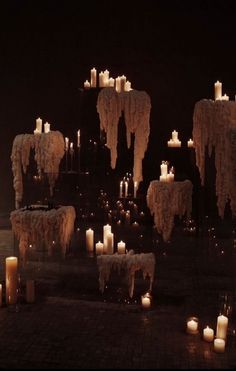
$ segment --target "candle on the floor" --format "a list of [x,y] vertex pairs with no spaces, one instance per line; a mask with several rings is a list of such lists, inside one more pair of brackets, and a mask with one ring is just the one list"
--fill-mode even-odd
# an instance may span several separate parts
[[29,303],[34,303],[35,299],[35,281],[33,280],[27,280],[26,283],[26,302]]
[[227,335],[228,322],[228,318],[226,316],[222,315],[219,315],[217,319],[217,323],[216,338],[225,339],[226,339]]
[[121,241],[117,243],[117,248],[118,254],[125,254],[126,249],[126,245],[124,241],[123,243],[122,239]]
[[218,353],[223,353],[225,350],[225,341],[224,339],[216,338],[214,341],[214,351]]
[[90,89],[90,83],[87,79],[84,83],[84,89]]
[[18,259],[19,258],[11,256],[13,257],[7,257],[6,260],[6,303],[9,304],[16,304],[17,302],[17,296],[18,276]]
[[191,334],[195,334],[198,333],[198,319],[195,317],[190,317],[189,319],[188,317],[187,324],[187,333]]
[[94,248],[94,232],[90,227],[87,231],[86,229],[86,247],[89,252],[92,252]]
[[97,242],[95,246],[96,246],[96,254],[99,255],[103,254],[103,243],[99,241],[100,242]]
[[150,308],[151,304],[151,297],[149,293],[147,293],[143,295],[142,294],[141,299],[142,306],[145,310],[146,309]]
[[214,330],[208,326],[203,330],[203,339],[208,342],[212,342],[214,338]]

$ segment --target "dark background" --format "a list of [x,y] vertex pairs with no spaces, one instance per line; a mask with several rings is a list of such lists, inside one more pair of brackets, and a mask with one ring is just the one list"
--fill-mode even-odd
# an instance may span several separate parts
[[[35,119],[39,116],[45,121],[51,122],[51,130],[59,130],[66,136],[72,137],[78,128],[82,128],[87,134],[86,139],[93,134],[93,125],[98,126],[95,107],[91,107],[94,117],[94,122],[87,123],[85,119],[88,112],[81,102],[81,89],[85,80],[90,78],[90,69],[95,67],[98,73],[102,70],[108,69],[112,77],[125,74],[135,89],[144,90],[150,95],[152,103],[150,123],[151,129],[148,148],[144,162],[144,175],[147,182],[158,177],[160,163],[166,152],[166,141],[170,139],[172,130],[176,128],[184,145],[192,134],[192,117],[195,103],[202,98],[214,98],[214,82],[219,79],[223,84],[223,94],[227,93],[231,99],[235,98],[236,89],[235,82],[236,57],[235,34],[235,1],[200,1],[157,1],[146,0],[141,2],[133,1],[34,1],[15,0],[0,4],[0,162],[0,212],[14,209],[14,194],[10,158],[12,143],[16,135],[22,133],[32,133],[35,127]],[[181,163],[185,166],[185,157]]]

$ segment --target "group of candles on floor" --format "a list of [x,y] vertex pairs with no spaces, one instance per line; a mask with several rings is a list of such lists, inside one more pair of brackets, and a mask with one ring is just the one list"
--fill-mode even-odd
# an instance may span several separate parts
[[[203,339],[208,342],[213,342],[214,339],[214,350],[214,351],[218,353],[222,353],[225,351],[225,347],[227,335],[228,325],[228,317],[222,314],[220,314],[217,318],[217,320],[216,337],[214,338],[214,330],[208,326],[207,327],[203,329]],[[188,334],[197,334],[199,333],[198,326],[198,318],[196,317],[191,317],[187,319],[187,326],[186,330]]]
[[[6,271],[5,280],[6,284],[5,291],[6,305],[16,305],[18,300],[19,281],[18,268],[18,258],[14,256],[11,256],[6,258],[5,263],[5,273]],[[30,279],[26,280],[26,287],[25,298],[27,303],[33,303],[35,300],[35,284],[34,280]],[[3,302],[3,287],[1,283],[0,285],[0,306],[2,306]]]

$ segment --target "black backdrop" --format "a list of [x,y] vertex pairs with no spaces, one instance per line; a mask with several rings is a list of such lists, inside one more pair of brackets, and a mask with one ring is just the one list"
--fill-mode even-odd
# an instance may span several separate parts
[[[160,162],[166,154],[166,141],[170,138],[172,129],[177,129],[184,144],[192,134],[192,116],[195,103],[202,98],[214,98],[214,83],[218,78],[223,84],[223,92],[234,99],[236,87],[235,81],[236,49],[234,44],[235,28],[235,18],[234,1],[184,1],[157,1],[92,1],[88,2],[74,1],[33,1],[15,0],[0,5],[0,89],[1,93],[0,108],[1,131],[0,136],[0,211],[7,211],[14,208],[14,200],[10,156],[12,143],[15,135],[33,131],[35,127],[35,119],[39,116],[45,121],[50,122],[52,130],[59,130],[66,136],[76,135],[76,130],[84,125],[85,113],[81,111],[81,90],[83,83],[89,76],[90,69],[96,67],[98,72],[107,68],[113,77],[124,73],[131,82],[133,88],[144,90],[150,95],[152,103],[150,140],[144,163],[144,174],[147,181],[158,177]],[[185,165],[185,157],[183,157],[183,170]],[[87,124],[94,125],[94,121]]]

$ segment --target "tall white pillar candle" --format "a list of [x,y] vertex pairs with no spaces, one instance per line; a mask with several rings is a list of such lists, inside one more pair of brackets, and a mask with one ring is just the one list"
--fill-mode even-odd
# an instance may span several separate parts
[[104,87],[104,73],[102,70],[99,74],[99,87]]
[[109,255],[113,254],[114,250],[114,234],[112,232],[108,232],[107,235],[107,254],[111,254]]
[[120,91],[122,92],[126,91],[125,90],[126,76],[122,75],[120,78]]
[[68,151],[69,147],[69,138],[67,137],[65,137],[65,150]]
[[131,87],[131,82],[130,81],[126,81],[125,84],[125,91],[129,91],[132,90]]
[[214,341],[214,351],[218,353],[223,353],[225,350],[225,340],[223,339],[216,338]]
[[103,76],[104,84],[105,87],[109,86],[109,71],[106,69],[104,72]]
[[34,303],[35,301],[35,281],[33,280],[27,280],[26,283],[26,302],[29,303]]
[[41,118],[37,118],[36,121],[36,129],[38,133],[42,133],[42,119]]
[[103,253],[105,253],[106,255],[107,251],[107,235],[110,231],[111,233],[111,225],[107,224],[108,225],[104,225],[103,228]]
[[175,129],[172,133],[172,140],[174,141],[178,141],[178,133]]
[[120,186],[119,197],[122,198],[123,196],[123,181],[120,182]]
[[222,94],[222,83],[218,81],[217,82],[216,81],[214,85],[215,95],[215,100],[221,100]]
[[224,339],[225,340],[227,336],[228,320],[227,316],[221,315],[217,317],[217,323],[216,338]]
[[44,125],[44,133],[46,133],[50,132],[50,125],[47,121]]
[[97,80],[97,72],[95,68],[94,68],[89,72],[91,72],[90,79],[90,86],[93,88],[95,88],[97,84],[96,82]]
[[120,79],[121,79],[119,75],[115,80],[115,88],[117,92],[120,92],[121,90],[121,84]]
[[94,246],[94,232],[90,227],[87,231],[86,229],[86,245],[87,251],[92,252],[93,252]]
[[160,166],[161,170],[161,174],[162,176],[166,176],[167,174],[167,170],[168,172],[167,167],[167,163],[164,161],[162,161],[162,164]]
[[18,276],[18,258],[16,257],[7,257],[6,260],[6,303],[9,304],[16,304],[17,302],[17,296]]
[[109,78],[109,87],[114,87],[115,86],[115,82],[114,78]]

